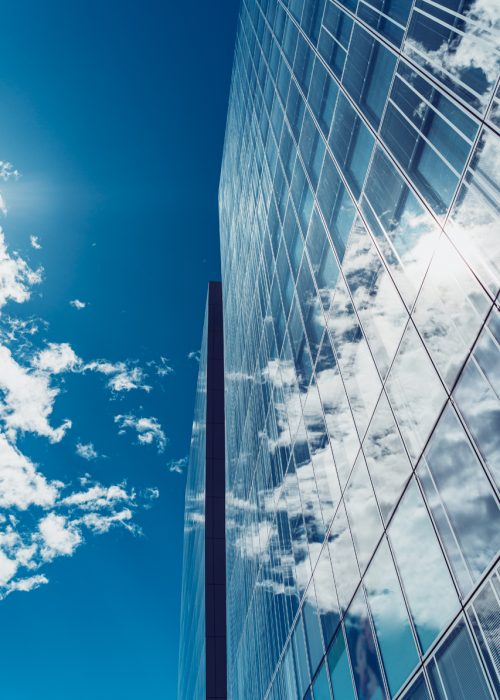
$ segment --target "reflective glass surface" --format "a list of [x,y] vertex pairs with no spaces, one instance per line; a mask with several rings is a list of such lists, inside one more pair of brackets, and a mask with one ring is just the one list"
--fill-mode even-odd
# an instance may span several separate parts
[[[477,672],[489,689],[500,655],[500,643],[488,615],[499,589],[490,582],[498,555],[498,485],[500,481],[500,326],[497,307],[500,288],[498,38],[491,2],[471,0],[241,0],[219,195],[221,249],[225,325],[228,692],[232,699],[328,697],[357,700],[393,697],[432,700],[431,667],[446,667],[444,652],[459,619],[467,619]],[[450,699],[460,686],[447,679],[439,687]],[[475,601],[489,579],[488,605]]]
[[205,578],[205,505],[207,372],[208,308],[207,303],[201,349],[192,434],[186,485],[182,587],[178,679],[178,700],[206,700]]

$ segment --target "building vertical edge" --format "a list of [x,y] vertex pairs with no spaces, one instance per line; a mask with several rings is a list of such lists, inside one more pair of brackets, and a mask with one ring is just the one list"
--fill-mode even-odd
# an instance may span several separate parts
[[227,698],[226,643],[226,591],[225,494],[225,426],[224,403],[224,366],[222,288],[220,282],[210,282],[208,293],[207,380],[206,431],[205,557],[206,658],[206,700],[218,700]]

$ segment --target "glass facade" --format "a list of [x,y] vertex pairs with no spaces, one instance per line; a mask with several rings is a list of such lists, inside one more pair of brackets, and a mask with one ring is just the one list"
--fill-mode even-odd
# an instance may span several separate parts
[[231,699],[310,700],[470,700],[498,697],[500,665],[499,487],[500,479],[500,243],[499,36],[497,10],[488,0],[242,0],[238,30],[219,196],[225,328],[227,633],[228,695]]
[[190,452],[186,486],[179,664],[178,669],[178,700],[223,700],[227,697],[226,668],[225,502],[224,397],[224,369],[222,309],[222,292],[220,282],[210,282],[205,314]]

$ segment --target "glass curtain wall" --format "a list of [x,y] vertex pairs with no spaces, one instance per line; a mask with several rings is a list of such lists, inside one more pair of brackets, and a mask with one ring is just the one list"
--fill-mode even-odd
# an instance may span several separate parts
[[499,92],[500,51],[497,7],[487,0],[242,0],[240,13],[219,196],[225,327],[228,694],[233,700],[247,698],[337,700],[473,700],[498,697],[500,664],[498,551],[500,546],[498,487],[500,479],[500,381]]
[[186,484],[183,561],[178,679],[178,700],[206,700],[206,631],[205,598],[205,539],[206,443],[208,313],[208,298],[207,298],[198,377],[193,425]]

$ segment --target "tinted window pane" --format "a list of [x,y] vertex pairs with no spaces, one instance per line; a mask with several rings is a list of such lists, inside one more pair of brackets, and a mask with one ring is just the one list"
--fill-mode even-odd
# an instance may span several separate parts
[[397,510],[389,528],[389,538],[393,547],[397,564],[420,642],[423,650],[427,650],[437,636],[458,610],[458,598],[448,569],[417,485],[412,481]]
[[386,521],[411,473],[411,466],[384,391],[380,398],[363,444],[363,449],[379,506]]
[[429,693],[425,681],[424,677],[421,675],[418,679],[404,695],[402,700],[430,700]]
[[364,579],[373,620],[391,695],[395,695],[418,662],[418,656],[403,597],[390,552],[385,538],[381,543]]
[[500,642],[499,638],[500,622],[500,605],[493,581],[498,591],[498,578],[495,571],[477,596],[468,611],[470,620],[472,624],[476,640],[480,647],[485,662],[489,669],[491,678],[495,685],[498,694],[500,690]]
[[498,324],[498,314],[494,311],[489,324],[484,330],[459,381],[454,395],[458,406],[471,432],[476,445],[496,481],[500,486],[500,379],[499,375],[500,359],[500,350],[498,339],[495,335],[495,329]]
[[[461,584],[463,593],[468,593],[472,584],[478,579],[500,548],[500,515],[496,498],[483,469],[452,408],[448,406],[439,422],[425,453],[423,463],[418,471],[434,515],[442,539]],[[464,575],[462,556],[466,563],[469,575],[467,580]],[[459,551],[455,548],[458,541]]]
[[477,655],[465,624],[462,620],[455,628],[444,644],[436,654],[435,659],[429,666],[429,674],[434,695],[437,700],[447,700],[451,698],[455,700],[490,700],[492,696],[485,681],[484,675]]
[[[411,321],[406,330],[388,379],[386,387],[388,396],[407,448],[413,461],[417,461],[434,424],[446,399],[446,394],[428,355]],[[420,381],[414,381],[417,376]]]
[[367,470],[363,454],[360,452],[345,492],[345,499],[346,507],[360,567],[362,573],[366,566],[378,540],[382,533],[382,525],[376,501]]
[[372,632],[363,591],[360,588],[350,607],[345,618],[345,627],[351,661],[359,700],[384,700],[386,696],[376,650],[375,641]]
[[335,700],[355,700],[355,697],[347,653],[342,629],[340,629],[336,636],[328,654],[328,662],[332,687]]
[[331,700],[331,696],[327,672],[326,663],[323,663],[313,684],[314,700]]

